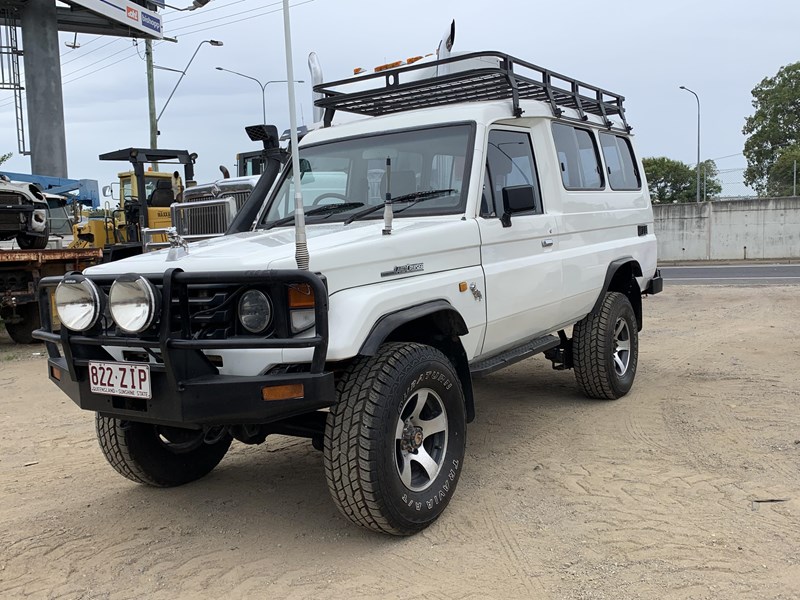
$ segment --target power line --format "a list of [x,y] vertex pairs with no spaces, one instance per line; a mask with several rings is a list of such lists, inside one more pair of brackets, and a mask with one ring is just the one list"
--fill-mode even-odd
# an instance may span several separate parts
[[136,57],[138,53],[134,53],[120,59],[102,67],[96,71],[90,72],[92,73],[87,73],[70,80],[64,81],[65,85],[79,80],[94,74],[98,71],[115,65],[128,59]]
[[729,158],[740,156],[744,155],[743,154],[742,152],[738,152],[740,153],[732,154],[715,158],[709,159],[707,160],[715,160],[713,161]]
[[[254,17],[270,14],[282,11],[282,8],[277,8],[266,12],[255,14],[254,15],[226,23],[222,23],[214,26],[203,28],[182,34],[183,38],[190,35],[218,28],[248,20]],[[308,4],[316,0],[306,0],[301,2],[298,2],[290,6],[290,8],[295,8],[302,5]],[[274,3],[267,6],[273,6],[280,3]],[[250,12],[249,10],[244,12]]]
[[[251,0],[235,0],[221,6],[203,7],[202,11],[198,12],[193,11],[187,14],[170,19],[164,23],[170,23],[181,20],[203,16],[211,12],[227,8],[235,4],[240,4]],[[184,12],[182,11],[169,11],[161,14],[164,16],[174,14],[177,12]],[[225,18],[224,16],[219,18]]]
[[[133,49],[129,47],[110,54],[103,58],[63,75],[62,85],[77,81],[138,55],[138,48],[134,53],[102,66],[89,73],[70,79],[65,79],[71,76],[107,60],[124,52]],[[218,23],[217,25],[183,33],[181,37],[188,37],[201,32],[234,24],[260,16],[280,12],[282,7],[276,8],[224,23]],[[219,17],[206,21],[198,22],[178,29],[188,29],[192,27],[227,19],[282,4],[282,2],[273,2],[268,5]],[[305,0],[291,5],[290,9],[316,1],[314,0]],[[13,99],[4,103],[0,103],[0,108],[13,105]],[[96,49],[96,51],[121,39],[117,38]],[[87,45],[103,36],[98,36],[85,44]],[[155,45],[160,45],[164,41],[156,41]],[[236,0],[233,4],[247,0]],[[218,8],[228,8],[229,4]]]
[[96,65],[124,52],[131,50],[133,48],[129,47],[128,48],[124,48],[107,56],[89,64],[79,68],[71,72],[63,74],[62,77],[66,78],[79,72],[87,69],[95,65]]
[[[265,8],[283,4],[279,1],[277,2],[273,2],[267,5],[230,14],[225,16],[217,17],[204,21],[197,22],[177,28],[170,29],[171,33],[201,25],[212,23],[244,14],[255,12]],[[219,26],[230,24],[230,22],[225,24],[220,24]],[[250,18],[254,16],[261,16],[259,15],[252,15]],[[272,13],[276,11],[268,11]],[[266,15],[270,13],[262,13]],[[297,7],[297,4],[293,5]],[[312,1],[314,0],[307,0]]]
[[[105,44],[81,54],[80,55],[65,61],[61,62],[62,67],[72,62],[83,59],[88,55],[92,53],[102,49],[108,46],[117,42],[122,41],[120,37],[109,41]],[[62,57],[65,55],[61,55]]]

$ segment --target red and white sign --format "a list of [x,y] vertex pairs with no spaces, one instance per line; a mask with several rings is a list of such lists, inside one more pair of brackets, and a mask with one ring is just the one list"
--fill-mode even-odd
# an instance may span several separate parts
[[[147,9],[134,3],[130,0],[61,0],[68,4],[85,8],[96,14],[124,25],[151,38],[163,39],[163,23],[161,17],[156,11]],[[161,4],[156,0],[155,5]]]

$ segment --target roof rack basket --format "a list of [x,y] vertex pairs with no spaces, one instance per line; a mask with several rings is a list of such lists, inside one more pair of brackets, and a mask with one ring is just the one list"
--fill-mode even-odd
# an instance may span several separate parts
[[[609,117],[617,114],[622,123],[622,131],[628,132],[632,129],[625,120],[622,96],[562,75],[500,52],[486,51],[465,54],[431,62],[417,63],[398,68],[317,85],[313,89],[324,96],[315,101],[315,105],[325,109],[323,120],[325,127],[330,126],[336,110],[372,116],[376,116],[423,108],[466,102],[512,99],[514,116],[521,117],[520,99],[532,99],[549,103],[554,116],[571,120],[587,121],[587,113],[600,116],[608,129],[618,129]],[[425,78],[414,79],[416,71],[448,65],[446,74]],[[578,112],[578,119],[564,116],[562,107],[572,108]],[[338,89],[357,84],[356,91],[349,92]],[[369,89],[364,91],[365,81],[374,85]]]

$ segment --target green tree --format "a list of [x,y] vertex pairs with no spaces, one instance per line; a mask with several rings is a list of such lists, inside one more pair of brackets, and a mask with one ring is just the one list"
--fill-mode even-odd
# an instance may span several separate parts
[[1,165],[5,162],[12,157],[12,153],[8,153],[6,154],[0,154],[0,165]]
[[[697,173],[695,168],[682,162],[665,157],[643,158],[643,164],[652,201],[658,203],[665,202],[696,202]],[[722,186],[718,179],[718,171],[715,163],[711,159],[701,163],[701,197],[708,199],[718,196],[722,190]]]
[[752,91],[754,114],[746,119],[743,133],[748,136],[744,146],[744,152],[748,165],[744,173],[744,181],[761,195],[768,194],[769,179],[771,171],[783,149],[800,144],[800,61],[781,68],[775,76],[763,79]]
[[[719,196],[722,191],[722,185],[719,179],[719,172],[715,162],[712,160],[701,161],[701,183],[701,198],[707,200],[711,200]],[[693,191],[696,187],[696,171],[695,178],[692,187]]]
[[777,197],[794,195],[795,189],[795,173],[796,165],[800,165],[800,145],[796,145],[784,149],[779,153],[769,172],[766,189],[766,195]]

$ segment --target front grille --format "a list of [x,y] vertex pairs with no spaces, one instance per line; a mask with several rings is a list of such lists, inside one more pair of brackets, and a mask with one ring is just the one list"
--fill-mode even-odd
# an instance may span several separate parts
[[[272,322],[266,331],[257,337],[270,337],[278,330],[284,332],[288,330],[288,324],[277,324],[277,319],[282,317],[285,311],[276,310],[276,306],[282,304],[286,294],[285,286],[281,285],[266,286],[261,285],[213,284],[205,285],[188,285],[180,292],[174,294],[172,300],[170,331],[180,335],[181,339],[206,340],[221,340],[250,334],[243,330],[238,320],[238,301],[242,293],[249,289],[258,288],[270,296],[273,306],[273,315]],[[110,336],[131,337],[118,331],[110,316],[101,324],[102,335]],[[160,324],[160,317],[151,329],[135,335],[144,340],[157,341]],[[163,294],[163,286],[160,280],[151,279],[151,283]],[[108,295],[111,283],[99,286]],[[167,300],[162,297],[162,302]]]
[[[170,330],[174,332],[182,332],[185,339],[223,339],[235,335],[236,311],[236,301],[241,286],[220,285],[187,286],[185,294],[186,303],[182,305],[182,298],[172,297],[172,314]],[[121,335],[110,317],[103,325],[103,334],[108,335]],[[137,335],[145,339],[158,339],[158,324],[150,330]],[[163,293],[161,281],[151,281],[159,291]],[[100,286],[108,296],[111,285]]]
[[[210,206],[188,210],[182,222],[183,226],[179,232],[182,235],[208,235],[221,234],[225,232],[229,224],[226,218],[226,210],[224,206]],[[233,197],[236,202],[236,211],[240,210],[249,197],[251,189],[241,191],[220,193],[218,197]],[[216,199],[210,194],[205,194],[194,196],[185,193],[184,199],[187,203]]]
[[19,194],[11,192],[0,192],[0,205],[17,206],[25,204],[24,197]]

